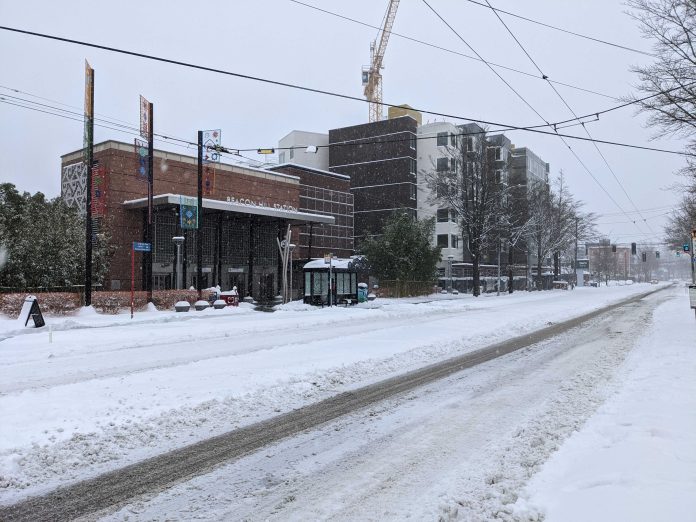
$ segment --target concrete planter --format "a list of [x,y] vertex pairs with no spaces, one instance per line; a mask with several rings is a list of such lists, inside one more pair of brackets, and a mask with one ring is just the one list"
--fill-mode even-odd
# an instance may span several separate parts
[[209,307],[209,303],[204,300],[200,300],[195,302],[194,306],[197,312],[198,311],[202,311],[208,308]]
[[174,307],[176,312],[188,312],[190,309],[190,304],[186,301],[180,301],[176,303],[175,303]]
[[217,299],[219,300],[215,300],[213,304],[213,308],[217,310],[222,309],[223,309],[227,306],[227,302],[221,299]]

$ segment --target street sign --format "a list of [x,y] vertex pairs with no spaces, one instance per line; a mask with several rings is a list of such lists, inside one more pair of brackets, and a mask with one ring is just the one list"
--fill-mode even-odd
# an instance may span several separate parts
[[589,260],[587,259],[578,259],[576,268],[579,269],[588,269],[589,267]]
[[133,249],[134,251],[147,252],[151,252],[151,245],[150,243],[140,242],[133,242]]

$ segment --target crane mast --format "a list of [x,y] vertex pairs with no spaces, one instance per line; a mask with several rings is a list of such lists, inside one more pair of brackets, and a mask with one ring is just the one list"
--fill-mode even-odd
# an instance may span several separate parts
[[394,21],[397,9],[399,4],[399,0],[390,0],[382,29],[379,38],[379,42],[375,40],[371,42],[370,49],[371,58],[369,68],[363,70],[363,76],[364,94],[369,103],[369,122],[375,122],[383,119],[382,100],[382,76],[380,71],[383,67],[383,60],[387,45]]

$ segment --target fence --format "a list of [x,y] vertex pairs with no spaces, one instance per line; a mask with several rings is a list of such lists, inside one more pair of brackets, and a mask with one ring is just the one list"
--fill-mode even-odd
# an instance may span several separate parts
[[381,297],[408,297],[428,295],[434,293],[437,289],[434,281],[412,281],[390,280],[380,281],[379,287],[375,293]]

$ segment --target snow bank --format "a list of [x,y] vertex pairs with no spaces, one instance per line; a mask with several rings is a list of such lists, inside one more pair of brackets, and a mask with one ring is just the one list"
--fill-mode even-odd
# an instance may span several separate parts
[[696,512],[696,359],[696,322],[685,298],[672,299],[655,311],[653,328],[628,358],[621,379],[616,383],[617,391],[595,414],[580,431],[571,436],[533,479],[517,503],[515,513],[522,520],[533,520],[545,515],[545,521],[618,521],[693,520]]
[[384,299],[351,307],[310,308],[294,303],[275,313],[256,313],[252,304],[187,313],[141,311],[132,322],[128,314],[47,319],[54,332],[50,343],[47,329],[6,331],[0,337],[0,502],[7,502],[50,487],[101,472],[242,426],[349,389],[512,337],[654,288],[651,284],[625,287],[584,288],[573,291],[523,292],[497,297],[448,296],[444,298]]

